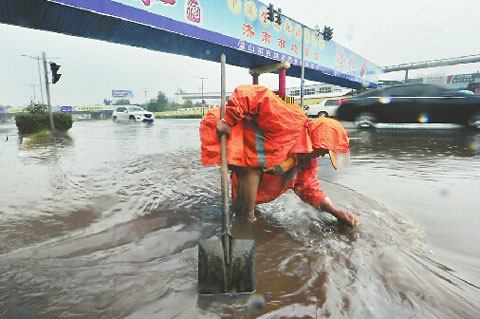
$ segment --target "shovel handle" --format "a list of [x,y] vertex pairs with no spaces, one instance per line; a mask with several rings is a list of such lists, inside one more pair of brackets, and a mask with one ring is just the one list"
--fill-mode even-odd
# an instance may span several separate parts
[[[225,257],[228,265],[230,258],[230,227],[229,204],[229,194],[228,171],[226,134],[222,134],[220,137],[221,143],[221,184],[222,206],[222,238]],[[226,81],[225,70],[226,58],[223,53],[221,56],[221,118],[223,119],[226,113]]]

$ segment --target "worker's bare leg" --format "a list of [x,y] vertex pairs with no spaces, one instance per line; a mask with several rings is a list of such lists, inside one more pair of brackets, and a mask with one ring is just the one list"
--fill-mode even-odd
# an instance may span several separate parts
[[243,167],[238,170],[239,186],[239,193],[242,209],[242,213],[246,216],[250,222],[255,220],[254,210],[256,198],[262,172],[260,168],[249,168]]

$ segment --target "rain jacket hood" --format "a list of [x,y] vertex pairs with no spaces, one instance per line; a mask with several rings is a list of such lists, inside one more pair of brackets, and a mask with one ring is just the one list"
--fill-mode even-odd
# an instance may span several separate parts
[[342,125],[337,121],[333,119],[324,117],[319,117],[309,123],[308,133],[312,143],[313,148],[320,148],[328,150],[331,161],[334,168],[344,167],[349,164],[349,140],[346,132]]

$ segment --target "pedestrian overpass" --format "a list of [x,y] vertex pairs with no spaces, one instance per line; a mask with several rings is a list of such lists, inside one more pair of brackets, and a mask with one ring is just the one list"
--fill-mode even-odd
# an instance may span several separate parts
[[[219,62],[221,54],[226,54],[228,64],[243,67],[252,70],[264,69],[268,72],[283,72],[283,76],[301,77],[303,64],[304,78],[308,80],[328,83],[350,88],[373,87],[377,86],[379,74],[383,69],[334,41],[325,41],[311,29],[284,15],[280,24],[268,20],[268,6],[257,0],[0,0],[0,22],[23,27],[44,30],[138,47],[211,61]],[[279,69],[268,69],[268,65],[279,65]],[[251,72],[256,83],[259,75]]]

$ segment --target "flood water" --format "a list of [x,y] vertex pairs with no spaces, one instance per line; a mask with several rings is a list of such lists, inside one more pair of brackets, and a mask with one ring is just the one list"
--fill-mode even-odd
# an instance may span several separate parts
[[480,318],[480,132],[449,126],[387,126],[372,130],[358,130],[345,123],[351,140],[351,166],[342,171],[333,171],[327,157],[319,159],[321,187],[337,205],[355,211],[362,223],[353,231],[336,223],[333,217],[316,211],[288,192],[272,203],[258,206],[258,221],[252,225],[234,218],[232,231],[235,237],[256,239],[256,295],[199,297],[197,290],[197,242],[203,238],[217,238],[221,223],[220,175],[218,167],[202,167],[200,161],[199,120],[158,120],[152,125],[116,125],[108,121],[75,122],[69,133],[52,137],[20,138],[13,123],[0,125],[0,318],[375,318]]

